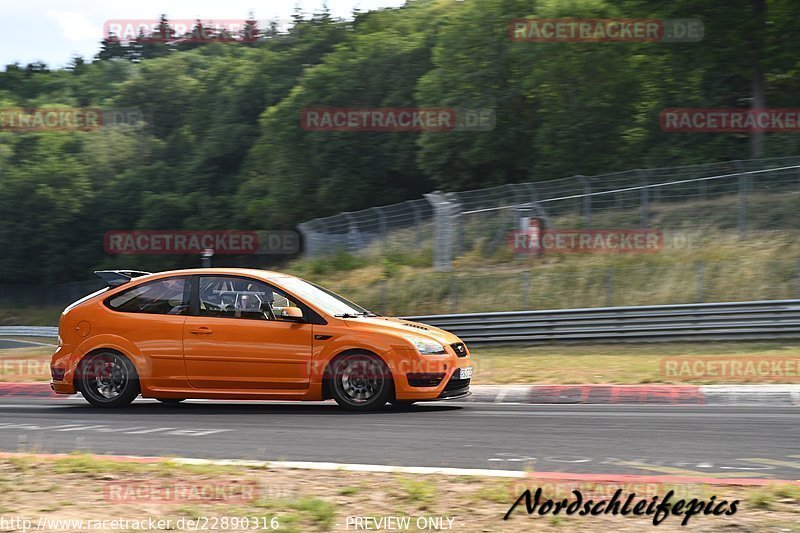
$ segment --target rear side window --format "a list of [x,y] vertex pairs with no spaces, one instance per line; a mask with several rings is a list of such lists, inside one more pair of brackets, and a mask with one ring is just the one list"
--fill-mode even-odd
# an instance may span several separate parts
[[106,303],[113,310],[124,312],[157,314],[184,315],[189,314],[188,295],[188,284],[186,278],[167,278],[140,285],[111,297]]

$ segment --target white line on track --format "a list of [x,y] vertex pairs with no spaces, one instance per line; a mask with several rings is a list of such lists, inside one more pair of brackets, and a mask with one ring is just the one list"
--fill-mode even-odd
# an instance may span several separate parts
[[188,458],[172,458],[170,462],[188,465],[244,466],[246,467],[321,470],[360,472],[417,474],[422,475],[433,474],[457,476],[476,476],[514,478],[523,478],[529,475],[527,471],[509,470],[449,468],[443,467],[413,467],[382,465],[318,462],[288,461],[222,460],[212,460]]

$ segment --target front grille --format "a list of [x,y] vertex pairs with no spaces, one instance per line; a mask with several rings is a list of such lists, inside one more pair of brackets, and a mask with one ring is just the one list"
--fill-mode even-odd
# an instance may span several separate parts
[[435,387],[440,384],[445,375],[444,373],[408,373],[407,378],[410,386],[415,387]]
[[455,343],[450,345],[453,350],[458,357],[466,357],[468,353],[465,344],[462,342],[458,342],[460,343]]
[[444,390],[448,391],[461,389],[469,387],[470,383],[470,379],[468,378],[466,379],[451,379],[446,385]]

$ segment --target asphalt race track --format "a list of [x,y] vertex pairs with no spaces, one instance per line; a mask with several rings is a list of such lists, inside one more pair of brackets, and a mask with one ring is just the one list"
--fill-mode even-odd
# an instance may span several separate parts
[[152,400],[140,400],[124,410],[95,410],[78,397],[52,400],[13,397],[0,399],[0,448],[4,451],[67,452],[76,450],[104,454],[177,456],[181,457],[330,462],[408,466],[423,466],[584,473],[703,475],[715,477],[800,479],[800,410],[796,407],[768,407],[585,405],[524,405],[440,402],[363,414],[343,411],[333,403],[262,403],[192,401],[176,406],[163,405]]
[[0,338],[0,349],[28,348],[31,347],[42,346],[43,343],[27,341],[20,340],[6,339]]

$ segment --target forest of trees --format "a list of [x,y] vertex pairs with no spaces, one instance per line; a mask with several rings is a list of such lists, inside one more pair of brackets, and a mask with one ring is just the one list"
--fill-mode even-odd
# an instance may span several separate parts
[[[118,42],[105,38],[95,58],[75,58],[66,69],[52,69],[43,64],[7,65],[0,75],[0,109],[48,107],[140,108],[149,122],[143,127],[110,127],[92,131],[0,132],[0,283],[33,283],[85,279],[92,268],[120,263],[103,252],[103,233],[113,229],[286,229],[311,218],[414,198],[433,189],[455,190],[627,169],[800,153],[800,137],[792,134],[682,134],[661,131],[659,110],[669,107],[797,107],[800,90],[800,2],[792,0],[412,0],[401,8],[354,14],[353,20],[336,20],[324,12],[305,18],[298,15],[289,29],[259,28],[260,38],[243,43]],[[509,38],[509,21],[517,17],[700,18],[705,28],[703,41],[694,43],[518,43]],[[312,107],[411,107],[415,106],[494,109],[497,126],[491,131],[379,133],[305,131],[300,124],[301,110]],[[188,258],[150,257],[134,266],[177,267]]]

